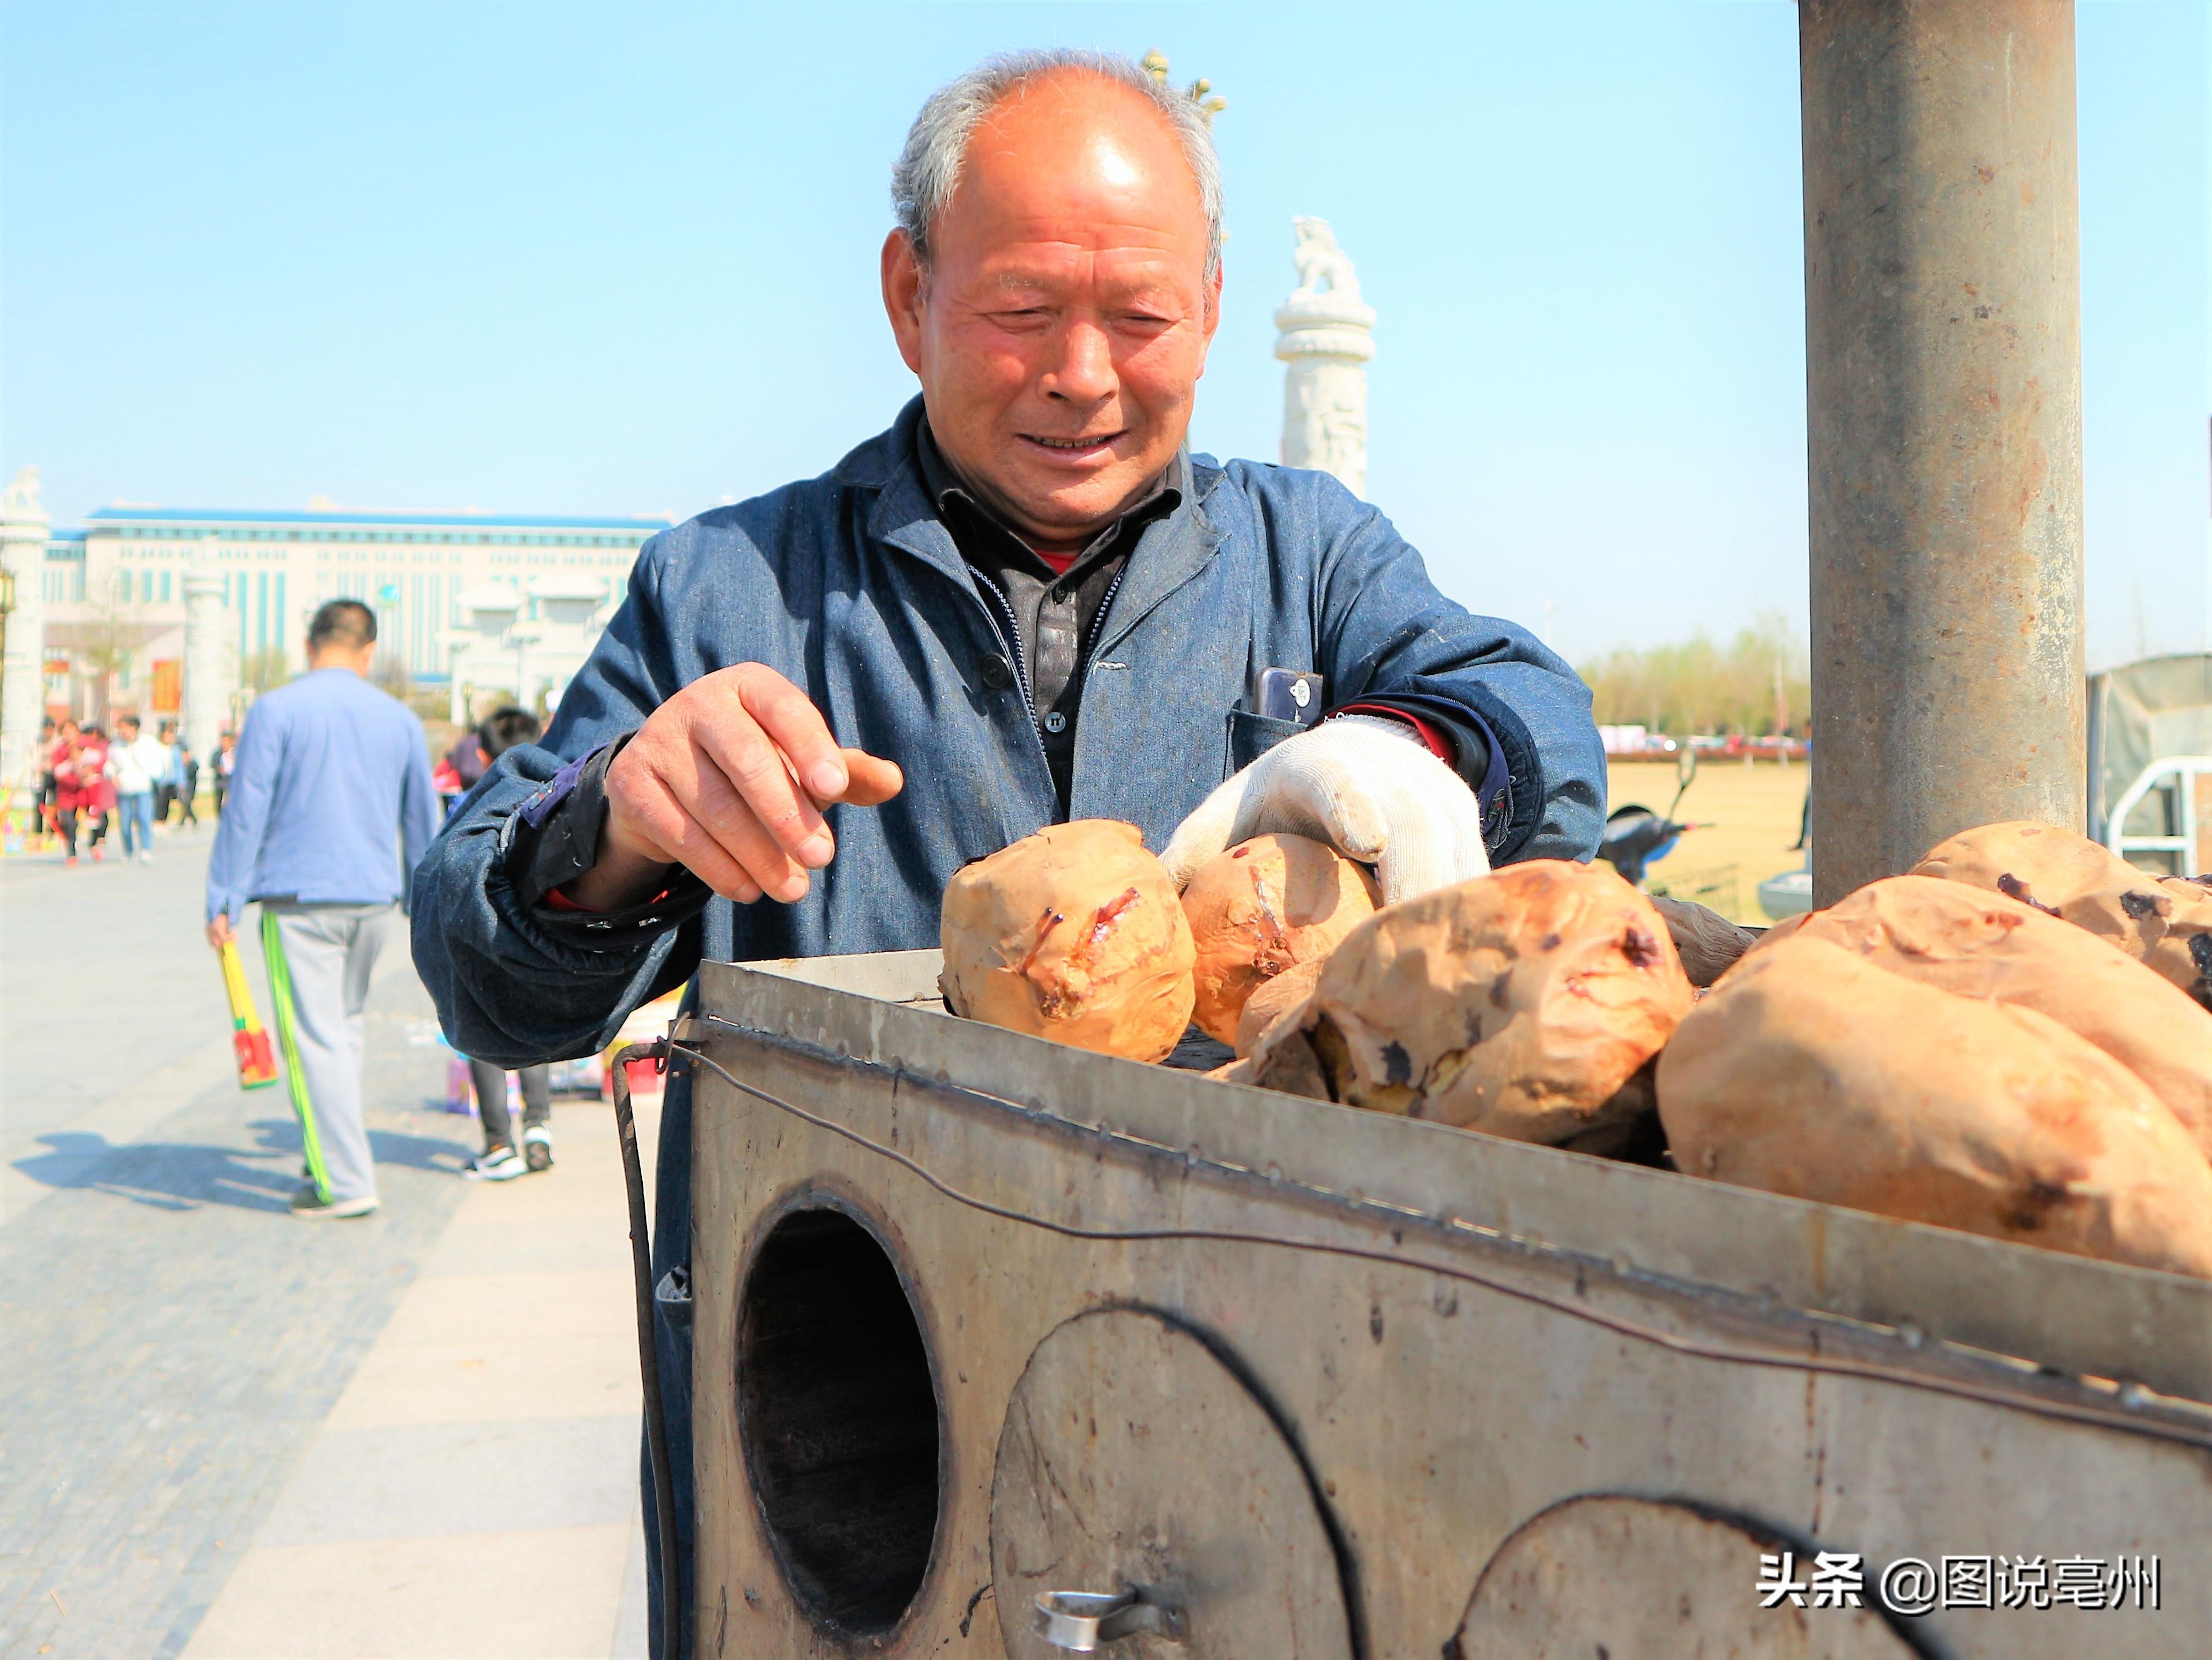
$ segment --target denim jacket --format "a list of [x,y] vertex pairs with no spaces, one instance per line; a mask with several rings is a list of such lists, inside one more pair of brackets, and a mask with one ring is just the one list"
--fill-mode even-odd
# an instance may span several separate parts
[[[934,945],[943,887],[955,870],[1059,817],[1054,783],[999,617],[936,514],[914,458],[920,401],[826,476],[697,517],[642,549],[625,603],[565,695],[544,746],[509,749],[452,817],[414,877],[413,954],[449,1037],[464,1054],[507,1067],[589,1052],[609,1043],[632,1007],[687,980],[699,962],[867,952]],[[1145,530],[1098,621],[1079,690],[1071,815],[1132,821],[1156,851],[1212,787],[1298,727],[1250,708],[1254,674],[1268,666],[1321,673],[1332,706],[1374,698],[1435,714],[1460,740],[1495,745],[1492,757],[1460,757],[1462,775],[1480,779],[1492,860],[1591,855],[1604,819],[1604,760],[1586,689],[1565,663],[1514,624],[1473,615],[1442,596],[1388,520],[1325,474],[1193,456],[1182,502]],[[747,660],[769,665],[809,693],[840,742],[890,757],[905,769],[905,789],[883,807],[829,809],[838,852],[799,903],[712,902],[687,874],[661,899],[611,919],[562,915],[543,903],[546,844],[564,833],[561,803],[661,701],[705,673]],[[680,1070],[667,1083],[656,1173],[655,1332],[685,1583],[694,1541],[689,1297],[691,1087]],[[648,1552],[648,1611],[655,1652],[668,1610],[656,1554]]]
[[[918,398],[887,432],[856,449],[828,474],[698,518],[653,538],[641,552],[624,603],[565,695],[543,745],[510,749],[449,821],[416,874],[413,951],[450,1037],[465,1054],[508,1066],[586,1052],[609,1041],[630,1007],[688,979],[698,962],[905,949],[935,944],[943,885],[956,870],[1058,818],[1054,783],[1020,684],[982,667],[1009,654],[1000,623],[924,490],[915,453]],[[1071,816],[1131,821],[1156,851],[1211,788],[1297,727],[1249,707],[1255,672],[1270,666],[1322,673],[1331,706],[1374,696],[1465,713],[1502,751],[1503,798],[1483,804],[1494,860],[1591,856],[1604,818],[1604,760],[1586,689],[1565,663],[1513,623],[1470,614],[1434,588],[1417,553],[1380,513],[1320,472],[1189,456],[1190,488],[1175,512],[1146,527],[1100,620],[1081,688]],[[636,727],[664,700],[702,674],[748,660],[771,666],[809,694],[841,743],[891,758],[905,769],[903,793],[882,807],[829,809],[838,853],[799,903],[668,903],[648,927],[596,938],[555,921],[518,880],[537,813],[585,755]]]

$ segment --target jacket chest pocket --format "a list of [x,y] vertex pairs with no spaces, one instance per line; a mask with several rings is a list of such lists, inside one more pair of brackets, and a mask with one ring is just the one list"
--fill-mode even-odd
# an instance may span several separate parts
[[1273,745],[1288,738],[1311,728],[1291,721],[1260,714],[1242,709],[1232,709],[1229,715],[1229,767],[1231,773],[1247,767]]

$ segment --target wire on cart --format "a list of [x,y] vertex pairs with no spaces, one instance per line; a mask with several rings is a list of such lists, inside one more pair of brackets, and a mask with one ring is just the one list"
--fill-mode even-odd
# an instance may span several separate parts
[[[827,1131],[903,1168],[947,1199],[985,1214],[1079,1240],[1114,1243],[1192,1241],[1276,1247],[1324,1254],[1431,1273],[1562,1314],[1686,1357],[1778,1370],[1858,1377],[1971,1400],[1981,1403],[2212,1450],[2212,1432],[2136,1416],[2092,1404],[2039,1399],[1964,1380],[1936,1377],[1876,1362],[1839,1356],[1778,1354],[1688,1337],[1570,1300],[1455,1267],[1419,1261],[1376,1250],[1285,1236],[1222,1230],[1165,1228],[1130,1230],[1080,1226],[1019,1211],[962,1192],[904,1153],[738,1079],[698,1048],[679,1039],[674,1051],[703,1064],[738,1091],[819,1129]],[[649,1319],[650,1308],[641,1301],[641,1321]],[[656,1399],[647,1371],[648,1407]],[[641,1200],[633,1197],[633,1214],[639,1215]],[[641,1278],[641,1298],[650,1290]]]
[[641,1161],[631,1104],[629,1065],[650,1060],[659,1072],[665,1069],[671,1049],[665,1037],[625,1046],[611,1057],[614,1107],[627,1193],[641,1381],[656,1513],[656,1547],[660,1566],[663,1660],[678,1660],[684,1606],[678,1554],[672,1469],[658,1366],[650,1237]]

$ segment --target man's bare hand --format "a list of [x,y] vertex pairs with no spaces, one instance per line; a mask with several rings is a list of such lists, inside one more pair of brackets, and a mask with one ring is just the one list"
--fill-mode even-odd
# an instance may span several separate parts
[[233,934],[229,918],[227,912],[220,913],[206,925],[205,933],[210,946],[219,952],[231,940]]
[[670,865],[686,866],[721,896],[745,903],[765,896],[790,903],[809,892],[810,872],[830,864],[836,844],[820,809],[835,802],[871,806],[891,799],[903,785],[897,765],[856,749],[840,749],[820,714],[797,686],[766,666],[749,662],[714,672],[685,688],[655,711],[610,766],[606,780],[607,819],[595,866],[566,890],[574,902],[593,909],[618,909],[646,900],[664,884]]

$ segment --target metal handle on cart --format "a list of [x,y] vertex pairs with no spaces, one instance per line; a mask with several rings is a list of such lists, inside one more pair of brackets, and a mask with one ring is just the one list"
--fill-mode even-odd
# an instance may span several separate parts
[[1181,1643],[1185,1633],[1182,1610],[1143,1600],[1139,1588],[1115,1594],[1075,1591],[1046,1591],[1036,1596],[1030,1630],[1055,1647],[1075,1653],[1091,1653],[1104,1645],[1141,1633],[1152,1634],[1170,1643]]

